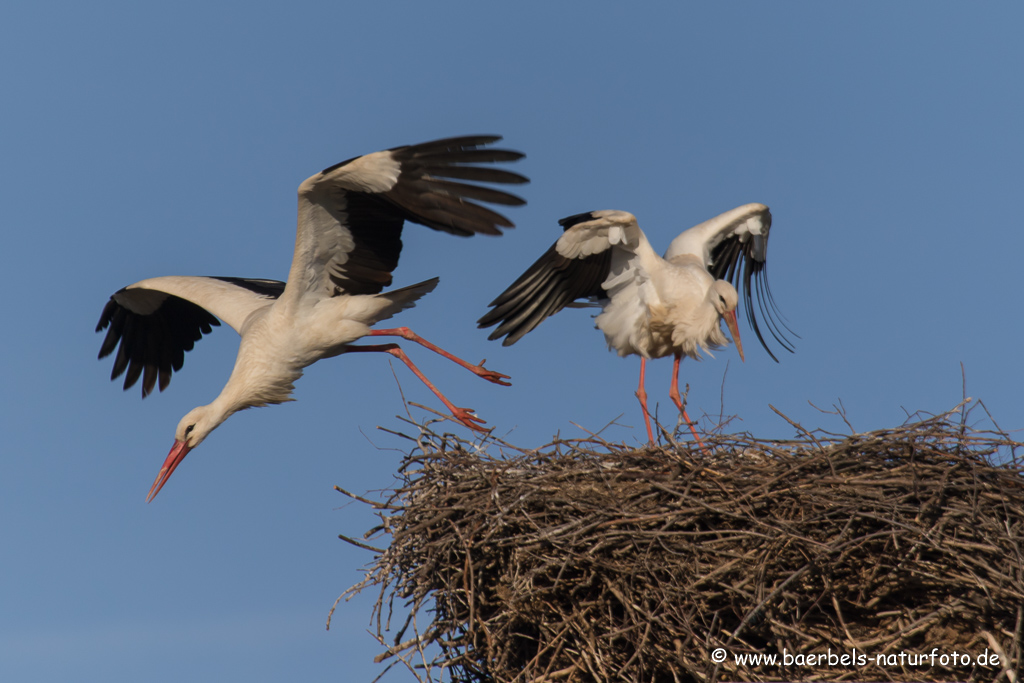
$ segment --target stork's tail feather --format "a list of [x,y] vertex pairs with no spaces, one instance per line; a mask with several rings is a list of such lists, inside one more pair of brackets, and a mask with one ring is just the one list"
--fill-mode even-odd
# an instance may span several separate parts
[[388,301],[387,305],[381,309],[379,316],[374,316],[377,322],[385,320],[406,309],[413,307],[421,297],[433,291],[439,282],[440,278],[436,277],[419,283],[398,289],[385,292],[375,295],[377,299]]

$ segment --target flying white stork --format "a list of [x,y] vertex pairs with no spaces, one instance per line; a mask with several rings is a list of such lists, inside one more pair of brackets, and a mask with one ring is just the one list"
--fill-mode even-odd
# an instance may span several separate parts
[[771,335],[788,351],[794,350],[776,320],[778,312],[767,285],[766,253],[771,217],[768,207],[755,202],[733,209],[683,232],[672,241],[664,257],[658,257],[631,213],[611,210],[588,212],[559,220],[565,232],[531,267],[489,305],[493,308],[478,321],[481,328],[499,325],[488,339],[504,338],[503,345],[512,345],[548,317],[580,298],[595,300],[604,309],[596,318],[596,326],[604,332],[609,347],[621,356],[638,355],[642,358],[637,396],[642,406],[649,440],[654,443],[644,385],[647,359],[674,356],[670,396],[701,443],[682,402],[678,387],[679,366],[683,355],[700,360],[700,352],[729,343],[718,323],[725,319],[742,360],[743,352],[736,320],[737,287],[742,279],[747,318],[766,351],[777,361],[761,334],[752,303],[752,286]]
[[310,177],[299,186],[296,245],[287,283],[262,279],[175,276],[146,279],[119,290],[107,301],[96,330],[109,328],[98,357],[116,352],[111,380],[125,373],[124,388],[129,389],[141,376],[143,398],[158,385],[162,392],[194,343],[223,320],[242,336],[235,365],[225,388],[211,404],[192,409],[177,425],[175,442],[146,498],[152,501],[185,456],[226,419],[239,410],[290,401],[294,383],[316,360],[353,352],[384,352],[399,358],[434,392],[462,424],[481,431],[483,422],[468,409],[455,407],[416,367],[396,343],[356,346],[351,343],[366,336],[398,336],[430,348],[491,382],[508,386],[507,376],[464,361],[426,341],[407,328],[370,329],[374,325],[413,305],[439,283],[437,278],[387,292],[402,249],[401,232],[405,220],[456,235],[501,234],[500,227],[514,227],[507,218],[470,200],[507,205],[524,205],[523,199],[496,189],[460,181],[506,184],[527,183],[525,176],[484,164],[522,159],[520,152],[485,147],[501,136],[465,136],[394,148],[344,161]]

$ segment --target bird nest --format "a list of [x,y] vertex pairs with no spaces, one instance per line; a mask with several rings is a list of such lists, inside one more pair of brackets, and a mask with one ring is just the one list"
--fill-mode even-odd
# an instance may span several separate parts
[[1017,443],[999,430],[982,431],[969,426],[969,409],[959,410],[896,428],[844,436],[798,429],[793,441],[762,440],[746,434],[705,434],[706,452],[663,431],[665,445],[638,449],[594,438],[554,441],[541,449],[521,450],[493,437],[476,444],[422,427],[399,471],[397,485],[375,501],[342,492],[374,507],[380,522],[360,540],[342,538],[376,553],[364,580],[341,597],[372,588],[378,591],[371,628],[383,650],[376,660],[405,664],[419,681],[504,682],[830,680],[1016,680],[1024,628],[1024,481]]

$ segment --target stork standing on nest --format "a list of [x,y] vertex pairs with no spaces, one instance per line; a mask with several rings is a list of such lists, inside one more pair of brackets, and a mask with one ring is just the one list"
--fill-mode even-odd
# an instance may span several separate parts
[[459,181],[505,184],[527,183],[527,178],[507,170],[478,164],[519,160],[522,153],[485,147],[501,136],[466,136],[389,149],[344,161],[312,176],[299,185],[296,245],[287,283],[263,279],[175,276],[145,279],[115,292],[104,308],[96,330],[109,329],[100,349],[100,359],[117,350],[111,379],[125,373],[125,390],[142,378],[143,398],[158,385],[162,392],[174,372],[181,369],[185,352],[222,320],[242,336],[238,356],[227,384],[213,402],[190,411],[177,425],[174,444],[146,498],[154,498],[186,455],[232,414],[239,410],[292,400],[293,385],[305,368],[321,359],[353,352],[383,352],[399,358],[430,388],[464,426],[482,431],[482,421],[468,409],[456,407],[421,373],[396,343],[352,346],[361,337],[398,336],[428,347],[491,382],[507,386],[507,376],[469,363],[420,338],[408,328],[370,329],[376,324],[413,305],[439,283],[437,278],[387,292],[402,249],[401,231],[406,220],[456,235],[499,234],[514,225],[507,218],[470,200],[507,205],[524,205],[522,198],[488,187]]
[[654,442],[644,385],[647,359],[674,356],[670,396],[700,444],[700,439],[684,407],[678,388],[679,366],[683,355],[700,360],[700,352],[728,344],[718,322],[725,319],[740,356],[744,357],[735,314],[739,298],[736,288],[742,280],[747,318],[763,347],[777,361],[759,329],[752,301],[755,296],[770,333],[788,352],[794,350],[777,322],[778,312],[767,285],[766,254],[771,217],[768,207],[755,202],[734,209],[687,230],[673,240],[663,258],[654,251],[632,213],[608,210],[579,214],[562,219],[563,235],[530,268],[489,305],[493,308],[477,322],[482,328],[498,325],[488,339],[504,338],[503,345],[512,345],[548,317],[579,299],[591,299],[604,309],[595,319],[609,345],[621,356],[638,355],[642,358],[637,396],[641,404],[649,440]]

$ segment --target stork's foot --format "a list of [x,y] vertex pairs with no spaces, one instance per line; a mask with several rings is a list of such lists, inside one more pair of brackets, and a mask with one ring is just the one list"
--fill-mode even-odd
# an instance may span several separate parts
[[489,433],[491,429],[481,426],[487,423],[474,414],[472,409],[463,408],[455,406],[450,406],[453,417],[467,427],[476,431],[483,433]]
[[683,418],[690,430],[703,455],[708,457],[710,453],[697,431],[693,422],[690,418],[683,405],[675,396],[673,399],[677,404]]
[[449,359],[490,382],[509,387],[510,383],[504,381],[510,376],[483,368],[486,359],[475,366],[428,341],[424,339],[407,327],[371,330],[369,336],[398,336],[421,345]]
[[487,359],[482,359],[480,363],[474,366],[467,365],[466,367],[476,375],[490,382],[504,386],[511,386],[511,382],[503,381],[510,379],[510,376],[491,370],[485,368],[484,365]]
[[651,425],[650,417],[648,412],[646,403],[647,397],[646,393],[637,391],[635,395],[641,404],[643,415],[648,436],[648,445],[653,448],[657,445]]

